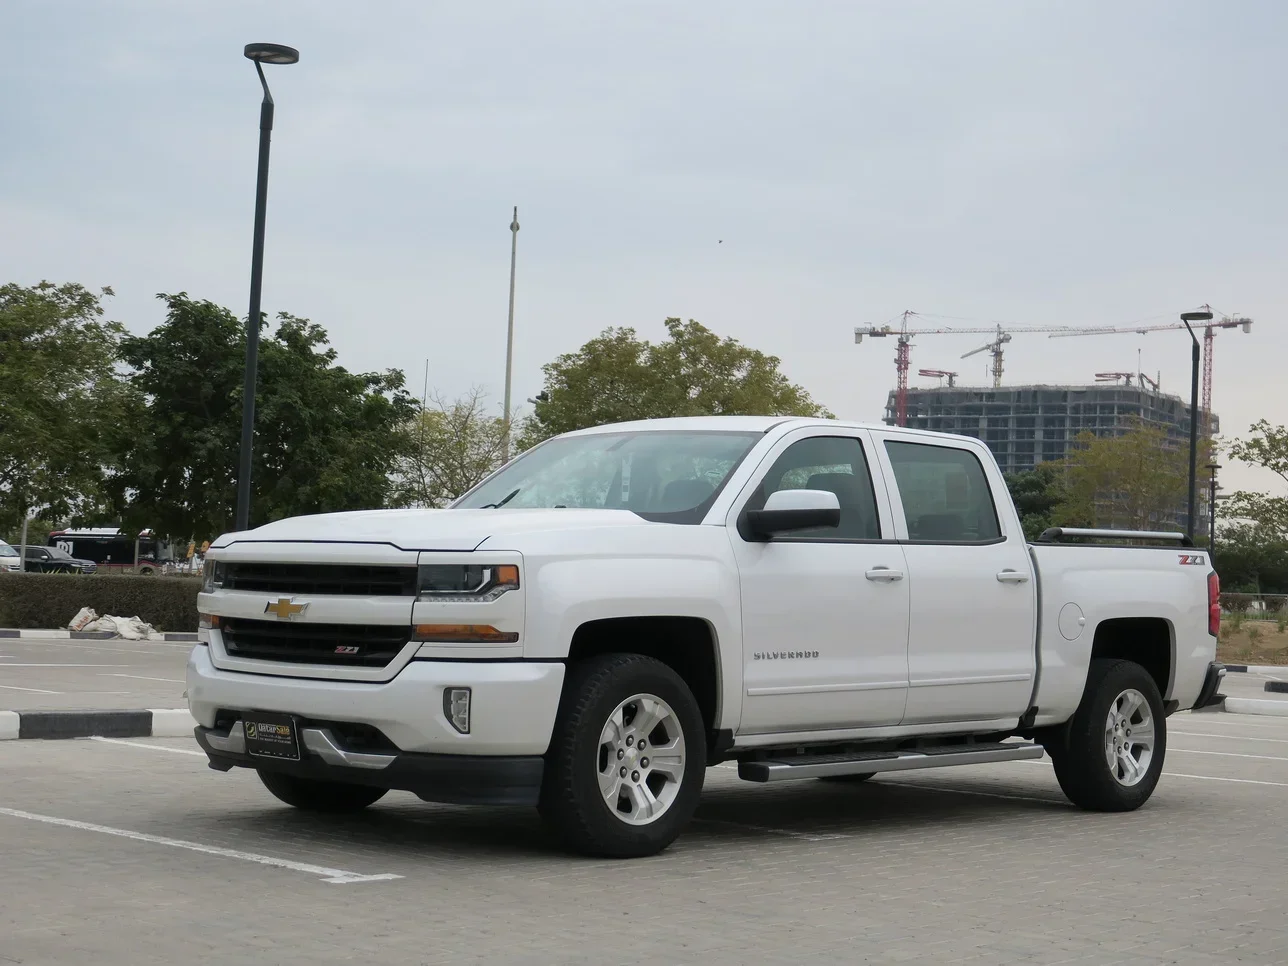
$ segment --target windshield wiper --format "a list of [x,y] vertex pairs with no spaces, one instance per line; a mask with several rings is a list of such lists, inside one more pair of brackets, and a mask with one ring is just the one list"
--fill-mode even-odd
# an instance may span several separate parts
[[516,488],[500,501],[496,503],[482,505],[480,508],[485,509],[502,507],[512,500],[520,492],[521,488]]

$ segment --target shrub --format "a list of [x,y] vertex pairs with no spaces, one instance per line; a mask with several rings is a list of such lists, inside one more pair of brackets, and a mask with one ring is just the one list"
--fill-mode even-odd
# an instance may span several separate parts
[[54,629],[67,626],[82,607],[91,607],[101,616],[137,617],[158,629],[175,632],[195,632],[198,620],[196,602],[200,581],[193,578],[114,574],[77,575],[73,574],[0,573],[0,627],[22,629]]

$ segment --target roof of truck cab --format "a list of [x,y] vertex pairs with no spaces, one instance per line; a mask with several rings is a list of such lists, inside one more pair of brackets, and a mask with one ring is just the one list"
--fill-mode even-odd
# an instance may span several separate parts
[[840,420],[811,417],[773,416],[698,416],[654,419],[608,424],[575,431],[566,435],[581,435],[616,432],[663,431],[696,431],[753,432],[764,433],[779,425],[808,426],[814,425],[869,429],[891,429],[887,426]]

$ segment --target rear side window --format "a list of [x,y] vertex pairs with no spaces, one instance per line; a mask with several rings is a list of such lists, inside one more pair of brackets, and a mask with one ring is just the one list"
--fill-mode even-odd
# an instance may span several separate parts
[[998,540],[1001,536],[995,505],[980,461],[973,453],[963,449],[925,444],[887,441],[885,445],[895,476],[911,540],[959,543],[980,543]]

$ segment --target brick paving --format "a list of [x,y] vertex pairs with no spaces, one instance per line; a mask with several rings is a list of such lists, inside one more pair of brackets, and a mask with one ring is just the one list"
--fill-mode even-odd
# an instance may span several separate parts
[[1145,810],[1118,816],[1085,814],[1065,805],[1047,763],[1018,763],[906,774],[850,787],[811,782],[773,787],[741,783],[730,768],[711,769],[698,820],[667,854],[623,864],[561,855],[529,811],[435,806],[393,793],[361,817],[326,819],[281,808],[247,772],[214,774],[184,739],[138,741],[143,747],[92,741],[10,742],[0,745],[0,807],[365,874],[390,873],[403,878],[346,885],[325,884],[317,874],[0,815],[0,964],[338,963],[798,963],[1282,963],[1288,960],[1288,837],[1278,819],[1288,801],[1288,720],[1209,714],[1174,716],[1167,773],[1158,792]]

